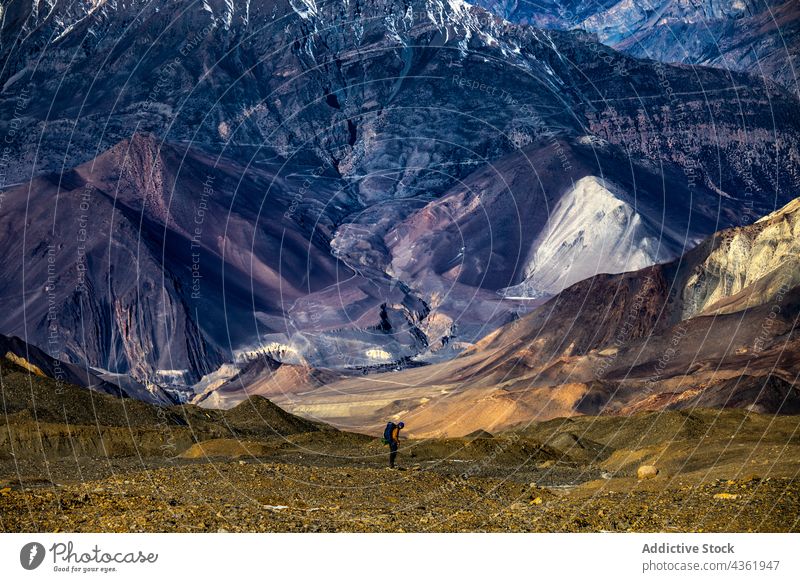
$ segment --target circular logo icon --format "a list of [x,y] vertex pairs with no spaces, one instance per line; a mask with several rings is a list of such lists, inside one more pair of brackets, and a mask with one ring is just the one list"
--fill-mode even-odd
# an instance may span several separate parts
[[45,549],[43,545],[37,542],[30,542],[23,546],[20,552],[20,562],[23,568],[27,570],[33,570],[40,566],[45,557]]

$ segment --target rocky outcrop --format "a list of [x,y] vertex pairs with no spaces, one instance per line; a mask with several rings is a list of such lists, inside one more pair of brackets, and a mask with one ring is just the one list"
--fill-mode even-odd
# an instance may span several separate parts
[[796,199],[785,207],[761,219],[752,225],[721,232],[688,255],[687,260],[690,265],[697,258],[703,258],[685,273],[680,295],[683,306],[682,318],[687,318],[698,314],[731,313],[753,306],[765,304],[774,299],[780,303],[790,290],[800,285],[800,199]]
[[654,478],[658,476],[659,472],[658,468],[652,465],[641,465],[637,470],[637,478],[640,480],[650,479]]

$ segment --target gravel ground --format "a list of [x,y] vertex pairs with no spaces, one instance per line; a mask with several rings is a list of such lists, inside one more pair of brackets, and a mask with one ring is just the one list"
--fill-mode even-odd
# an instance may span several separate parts
[[0,484],[0,527],[3,531],[138,532],[330,532],[490,531],[495,532],[557,531],[800,531],[800,482],[786,478],[719,480],[707,483],[685,483],[659,478],[647,481],[624,478],[588,481],[578,487],[546,487],[517,480],[481,476],[464,479],[457,474],[410,465],[403,471],[360,466],[340,467],[278,462],[238,461],[176,463],[142,470],[118,460],[101,475],[61,485],[38,476],[21,482],[13,477]]

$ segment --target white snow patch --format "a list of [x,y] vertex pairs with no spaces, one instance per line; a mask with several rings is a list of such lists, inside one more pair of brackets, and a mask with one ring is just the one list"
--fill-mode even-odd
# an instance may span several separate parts
[[289,3],[294,11],[302,18],[305,20],[309,20],[313,17],[318,16],[318,9],[315,0],[289,0]]
[[640,269],[671,258],[665,245],[659,245],[658,234],[647,227],[634,207],[626,201],[621,188],[597,176],[586,176],[575,183],[573,188],[562,196],[553,209],[546,225],[532,246],[533,253],[526,266],[524,283],[500,291],[505,297],[536,296],[554,294],[579,281],[601,273],[618,273]]
[[234,11],[234,5],[233,0],[225,0],[226,7],[225,20],[225,26],[226,30],[230,30],[233,21]]

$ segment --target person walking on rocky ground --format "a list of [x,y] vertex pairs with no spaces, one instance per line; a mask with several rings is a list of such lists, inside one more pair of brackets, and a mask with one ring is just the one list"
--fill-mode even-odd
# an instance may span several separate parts
[[389,460],[389,467],[393,469],[395,466],[399,443],[399,437],[400,431],[405,426],[403,422],[395,423],[390,421],[388,422],[384,431],[384,443],[388,444],[390,449]]

